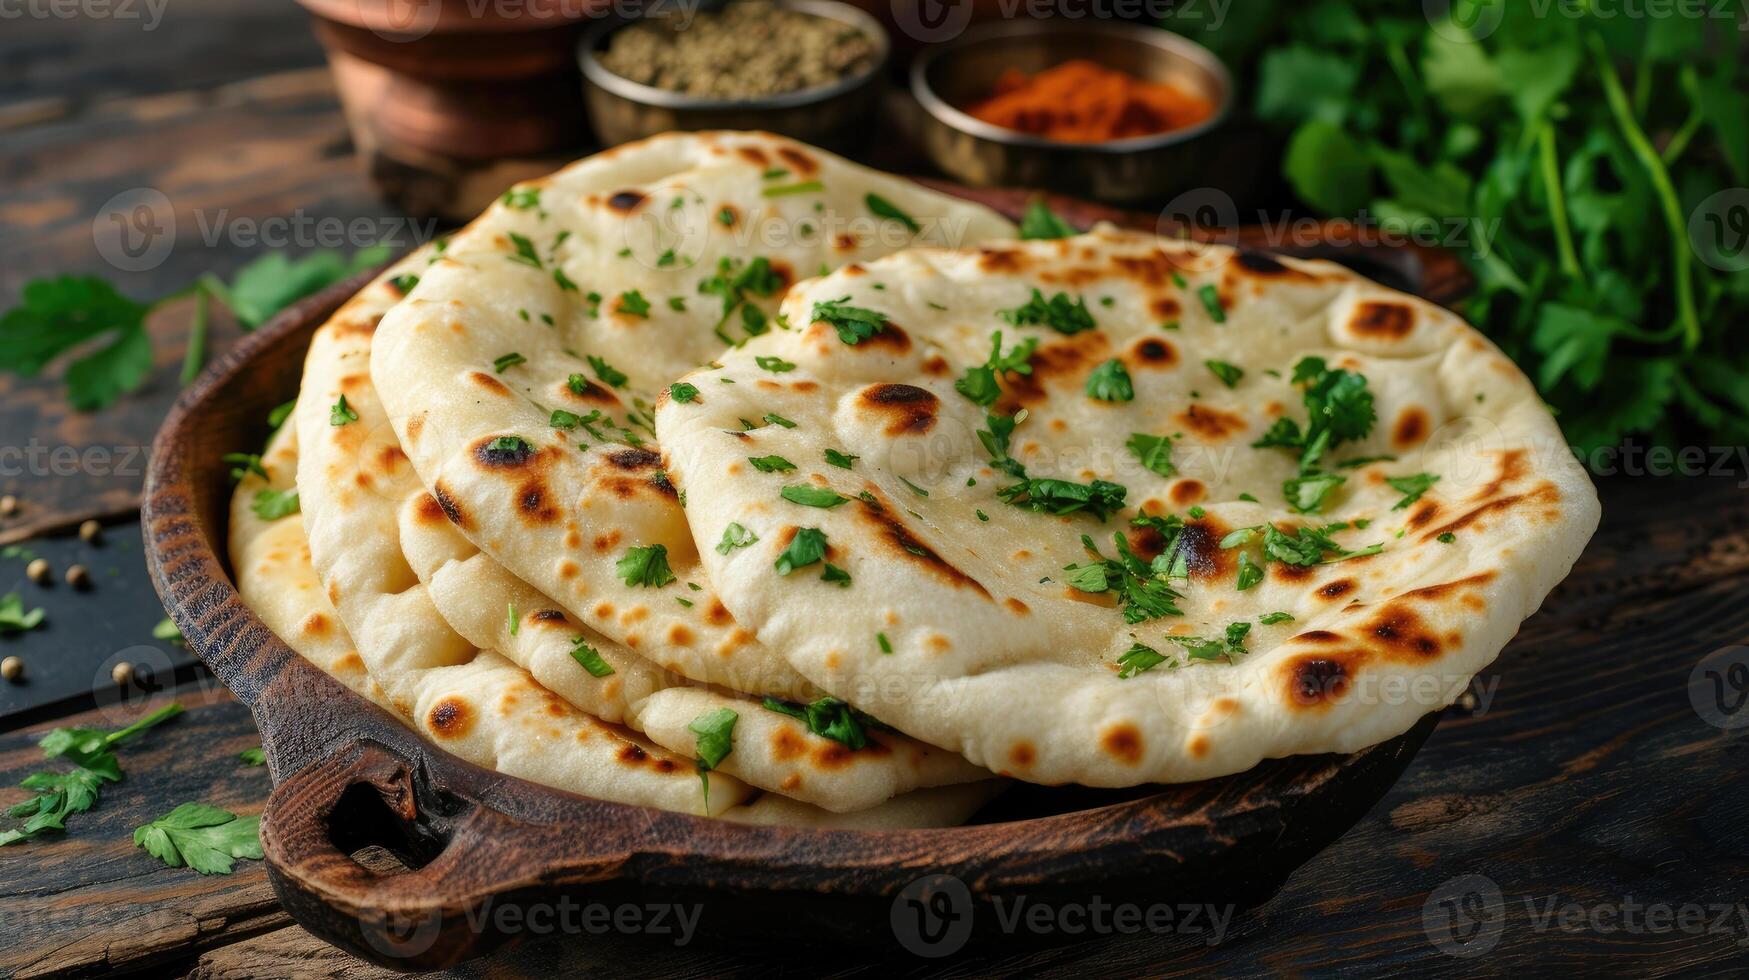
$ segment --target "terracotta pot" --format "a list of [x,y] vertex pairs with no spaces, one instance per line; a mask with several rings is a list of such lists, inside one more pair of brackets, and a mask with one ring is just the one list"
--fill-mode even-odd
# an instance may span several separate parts
[[583,27],[609,8],[611,0],[298,0],[314,16],[316,33],[327,52],[354,142],[375,184],[394,203],[415,215],[467,220],[513,181],[543,173],[581,154],[589,141],[574,50]]

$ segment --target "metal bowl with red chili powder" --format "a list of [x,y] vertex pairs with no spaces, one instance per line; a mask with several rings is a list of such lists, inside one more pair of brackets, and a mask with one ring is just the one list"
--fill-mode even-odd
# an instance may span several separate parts
[[911,88],[923,109],[922,139],[934,163],[959,180],[974,185],[1039,186],[1116,203],[1158,199],[1196,185],[1207,141],[1197,139],[1223,122],[1233,98],[1230,74],[1213,52],[1176,34],[1155,27],[1113,22],[1038,21],[987,25],[925,53],[912,65]]

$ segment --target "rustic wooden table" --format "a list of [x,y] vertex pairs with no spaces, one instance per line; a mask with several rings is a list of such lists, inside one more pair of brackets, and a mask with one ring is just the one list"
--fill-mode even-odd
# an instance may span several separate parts
[[[1749,946],[1749,782],[1734,777],[1749,667],[1749,604],[1749,470],[1733,448],[1729,463],[1701,476],[1638,475],[1657,462],[1619,460],[1621,473],[1602,479],[1605,524],[1569,579],[1474,686],[1475,706],[1451,709],[1396,788],[1347,835],[1300,870],[1271,903],[1235,917],[1217,944],[1208,933],[1115,935],[935,962],[905,957],[874,962],[839,953],[750,955],[608,934],[542,940],[455,971],[457,975],[757,976],[780,972],[893,975],[1353,972],[1521,973],[1536,968],[1639,973],[1741,973]],[[370,218],[378,236],[407,233],[358,174],[320,51],[292,4],[181,0],[147,31],[148,4],[131,5],[135,17],[23,18],[0,32],[0,309],[14,303],[25,280],[65,272],[105,274],[136,299],[168,295],[206,270],[227,276],[260,250],[235,234],[245,221],[300,214],[308,221]],[[0,976],[95,975],[126,971],[232,977],[381,975],[385,972],[312,939],[279,909],[258,862],[216,878],[166,868],[131,846],[130,829],[189,799],[257,813],[270,787],[264,770],[235,765],[236,753],[258,742],[248,710],[163,649],[162,675],[189,712],[123,751],[126,775],[68,835],[0,850]],[[119,569],[87,596],[55,595],[50,629],[0,641],[0,651],[42,666],[43,679],[0,717],[0,788],[40,766],[35,740],[53,725],[112,723],[114,708],[92,707],[104,658],[151,642],[132,507],[140,470],[82,460],[71,472],[17,464],[0,473],[0,491],[24,495],[26,512],[0,525],[0,542],[53,531],[94,513],[114,523],[90,559]],[[0,447],[128,448],[146,445],[171,399],[189,317],[186,305],[170,304],[151,320],[159,368],[148,388],[98,416],[67,417],[56,384],[0,378]],[[179,242],[155,269],[126,274],[106,264],[94,245],[92,219],[115,193],[153,187],[170,199]],[[22,562],[0,560],[0,591],[24,588]],[[237,335],[234,323],[217,323],[215,350]],[[84,546],[54,539],[44,549]]]

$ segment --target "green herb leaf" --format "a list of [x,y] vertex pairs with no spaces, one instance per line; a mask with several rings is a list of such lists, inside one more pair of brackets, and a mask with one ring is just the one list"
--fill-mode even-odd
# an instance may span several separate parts
[[1156,650],[1140,643],[1135,643],[1118,659],[1119,671],[1117,676],[1121,679],[1128,679],[1140,673],[1148,671],[1166,662],[1167,658]]
[[1244,375],[1243,369],[1228,362],[1216,360],[1205,360],[1204,364],[1228,389],[1235,388]]
[[1097,366],[1090,374],[1086,382],[1085,389],[1088,396],[1097,400],[1112,402],[1127,402],[1134,399],[1134,391],[1130,377],[1121,360],[1113,358]]
[[847,296],[838,300],[815,303],[810,316],[811,322],[825,322],[836,330],[842,342],[848,345],[856,345],[880,332],[887,319],[885,314],[874,310],[848,305],[851,298]]
[[1171,460],[1172,444],[1170,437],[1164,436],[1155,436],[1143,433],[1132,433],[1125,446],[1136,457],[1143,467],[1163,477],[1173,477],[1177,471]]
[[758,536],[753,532],[737,522],[731,522],[725,528],[721,539],[715,547],[719,554],[726,555],[738,548],[749,546],[759,540]]
[[846,469],[852,469],[856,460],[860,459],[860,456],[841,452],[835,449],[827,448],[824,452],[825,461],[830,465]]
[[699,389],[691,383],[683,382],[677,382],[669,385],[669,394],[672,400],[678,403],[691,403],[699,396]]
[[665,545],[654,545],[631,548],[616,564],[616,573],[628,586],[651,587],[662,587],[676,580],[670,568]]
[[1439,476],[1426,473],[1386,478],[1385,483],[1405,496],[1392,507],[1393,511],[1405,509],[1421,498],[1432,486],[1440,480]]
[[702,771],[714,771],[733,750],[733,731],[739,717],[737,712],[728,708],[719,708],[698,716],[687,727],[696,737],[697,764]]
[[831,508],[846,502],[850,499],[841,495],[830,489],[808,485],[790,485],[782,488],[780,494],[783,499],[805,506],[824,508]]
[[1018,227],[1021,240],[1056,239],[1071,237],[1079,233],[1074,227],[1053,212],[1042,199],[1036,199],[1030,202]]
[[1047,300],[1038,289],[1034,288],[1029,302],[1015,309],[999,311],[999,316],[1013,325],[1043,325],[1061,334],[1070,335],[1095,328],[1096,324],[1083,299],[1078,297],[1072,302],[1066,293],[1059,292]]
[[748,461],[759,471],[767,473],[792,471],[796,468],[794,464],[786,458],[780,455],[770,455],[761,457],[748,457]]
[[273,521],[299,512],[300,504],[297,489],[280,491],[269,489],[262,489],[255,493],[251,506],[252,511],[263,520]]
[[921,231],[921,226],[910,216],[887,200],[873,193],[868,193],[865,197],[865,203],[869,210],[878,217],[887,218],[898,221],[913,233]]
[[574,646],[569,655],[590,675],[597,678],[607,677],[615,673],[614,668],[605,661],[598,650],[589,645],[583,637],[573,637]]
[[823,560],[827,551],[827,540],[824,533],[814,528],[800,528],[774,563],[779,576],[786,576],[796,569],[804,567]]

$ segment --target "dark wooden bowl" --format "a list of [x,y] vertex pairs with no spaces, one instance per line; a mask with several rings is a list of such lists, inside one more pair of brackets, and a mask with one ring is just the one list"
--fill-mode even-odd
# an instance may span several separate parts
[[[368,277],[360,277],[296,305],[236,347],[178,399],[155,443],[142,508],[150,572],[166,607],[194,651],[255,714],[275,785],[262,818],[262,841],[271,880],[286,910],[316,935],[377,963],[405,970],[439,968],[542,931],[568,908],[669,903],[701,909],[698,931],[720,942],[790,949],[801,939],[940,955],[1002,934],[995,902],[1062,905],[1091,901],[1246,908],[1269,897],[1295,868],[1342,834],[1390,788],[1437,721],[1431,715],[1405,735],[1355,754],[1273,760],[1231,778],[1121,792],[1021,787],[991,805],[972,826],[881,833],[758,828],[593,800],[483,770],[440,751],[297,656],[240,601],[223,558],[230,488],[221,454],[263,444],[268,410],[295,393],[312,331]],[[1316,250],[1356,262],[1375,276],[1446,301],[1466,287],[1461,265],[1441,253],[1357,245]],[[1057,199],[1057,210],[1079,224],[1106,218],[1153,229],[1154,219]],[[952,190],[1016,217],[1027,200],[1022,192]]]

